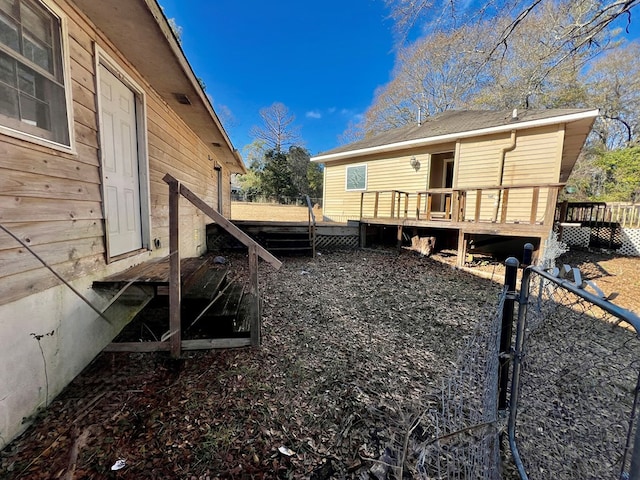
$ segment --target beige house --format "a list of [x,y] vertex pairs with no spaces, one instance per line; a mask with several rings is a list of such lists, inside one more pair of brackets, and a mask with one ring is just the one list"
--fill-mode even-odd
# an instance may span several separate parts
[[398,226],[399,241],[404,227],[420,228],[456,236],[461,262],[469,242],[486,242],[486,236],[505,236],[537,239],[539,244],[551,231],[558,192],[564,185],[581,151],[598,111],[578,109],[551,110],[495,111],[450,111],[428,118],[423,124],[406,126],[323,153],[311,159],[325,164],[323,213],[326,220],[335,221],[359,220],[366,225]]
[[[11,0],[0,2],[0,225],[0,426],[0,449],[26,427],[25,420],[46,404],[94,358],[130,318],[134,311],[125,309],[112,322],[104,321],[88,303],[102,309],[110,300],[92,289],[92,282],[155,258],[166,257],[169,249],[169,188],[162,178],[169,173],[223,215],[230,214],[230,174],[245,172],[244,166],[185,57],[156,0]],[[206,251],[206,216],[183,199],[180,203],[180,248],[185,256],[196,256]]]

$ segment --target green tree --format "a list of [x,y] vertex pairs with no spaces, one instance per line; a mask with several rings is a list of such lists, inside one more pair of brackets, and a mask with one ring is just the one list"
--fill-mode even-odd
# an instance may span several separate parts
[[265,165],[262,171],[261,180],[262,191],[265,195],[277,198],[280,203],[285,203],[287,198],[297,197],[299,192],[292,181],[292,173],[289,161],[286,154],[273,149],[265,152]]
[[307,179],[309,187],[308,194],[311,198],[315,198],[318,199],[322,198],[323,194],[324,170],[322,165],[314,162],[309,162],[307,168]]
[[594,165],[602,170],[604,177],[603,192],[599,195],[599,199],[606,201],[630,201],[635,203],[640,200],[640,145],[635,147],[625,148],[609,151],[602,152],[594,161]]

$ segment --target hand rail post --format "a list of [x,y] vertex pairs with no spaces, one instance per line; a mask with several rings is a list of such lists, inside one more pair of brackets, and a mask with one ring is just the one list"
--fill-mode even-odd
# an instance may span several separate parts
[[[360,207],[360,219],[364,218],[363,217],[363,213],[364,199],[365,192],[361,192]],[[324,204],[323,207],[324,209]]]
[[408,216],[409,202],[409,194],[407,193],[403,194],[405,195],[404,214],[404,218],[407,218]]
[[251,346],[259,346],[261,343],[261,319],[260,302],[258,276],[258,257],[256,245],[251,244],[248,248],[249,254],[249,292],[251,296],[251,302],[249,307],[250,321],[250,328]]
[[179,181],[173,179],[168,181],[169,187],[169,231],[170,237],[169,241],[170,259],[169,294],[170,351],[172,358],[178,358],[181,354],[181,278],[180,263],[179,240],[179,209],[180,187]]
[[416,211],[416,220],[420,220],[420,213],[421,205],[422,193],[418,192],[417,194]]

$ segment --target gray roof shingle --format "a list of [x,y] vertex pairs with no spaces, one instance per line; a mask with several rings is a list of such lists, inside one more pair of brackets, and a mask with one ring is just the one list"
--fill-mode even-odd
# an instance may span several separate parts
[[590,111],[592,109],[542,109],[540,110],[518,110],[516,119],[512,118],[513,110],[505,111],[475,110],[461,111],[447,111],[428,118],[420,125],[410,125],[387,131],[365,139],[321,153],[317,156],[328,155],[347,152],[419,139],[424,139],[507,125],[516,125],[521,123]]

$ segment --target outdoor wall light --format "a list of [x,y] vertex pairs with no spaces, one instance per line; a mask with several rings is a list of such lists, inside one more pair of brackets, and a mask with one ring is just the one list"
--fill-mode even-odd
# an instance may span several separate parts
[[410,160],[410,164],[413,169],[417,172],[420,169],[421,165],[420,161],[414,156],[412,156]]

